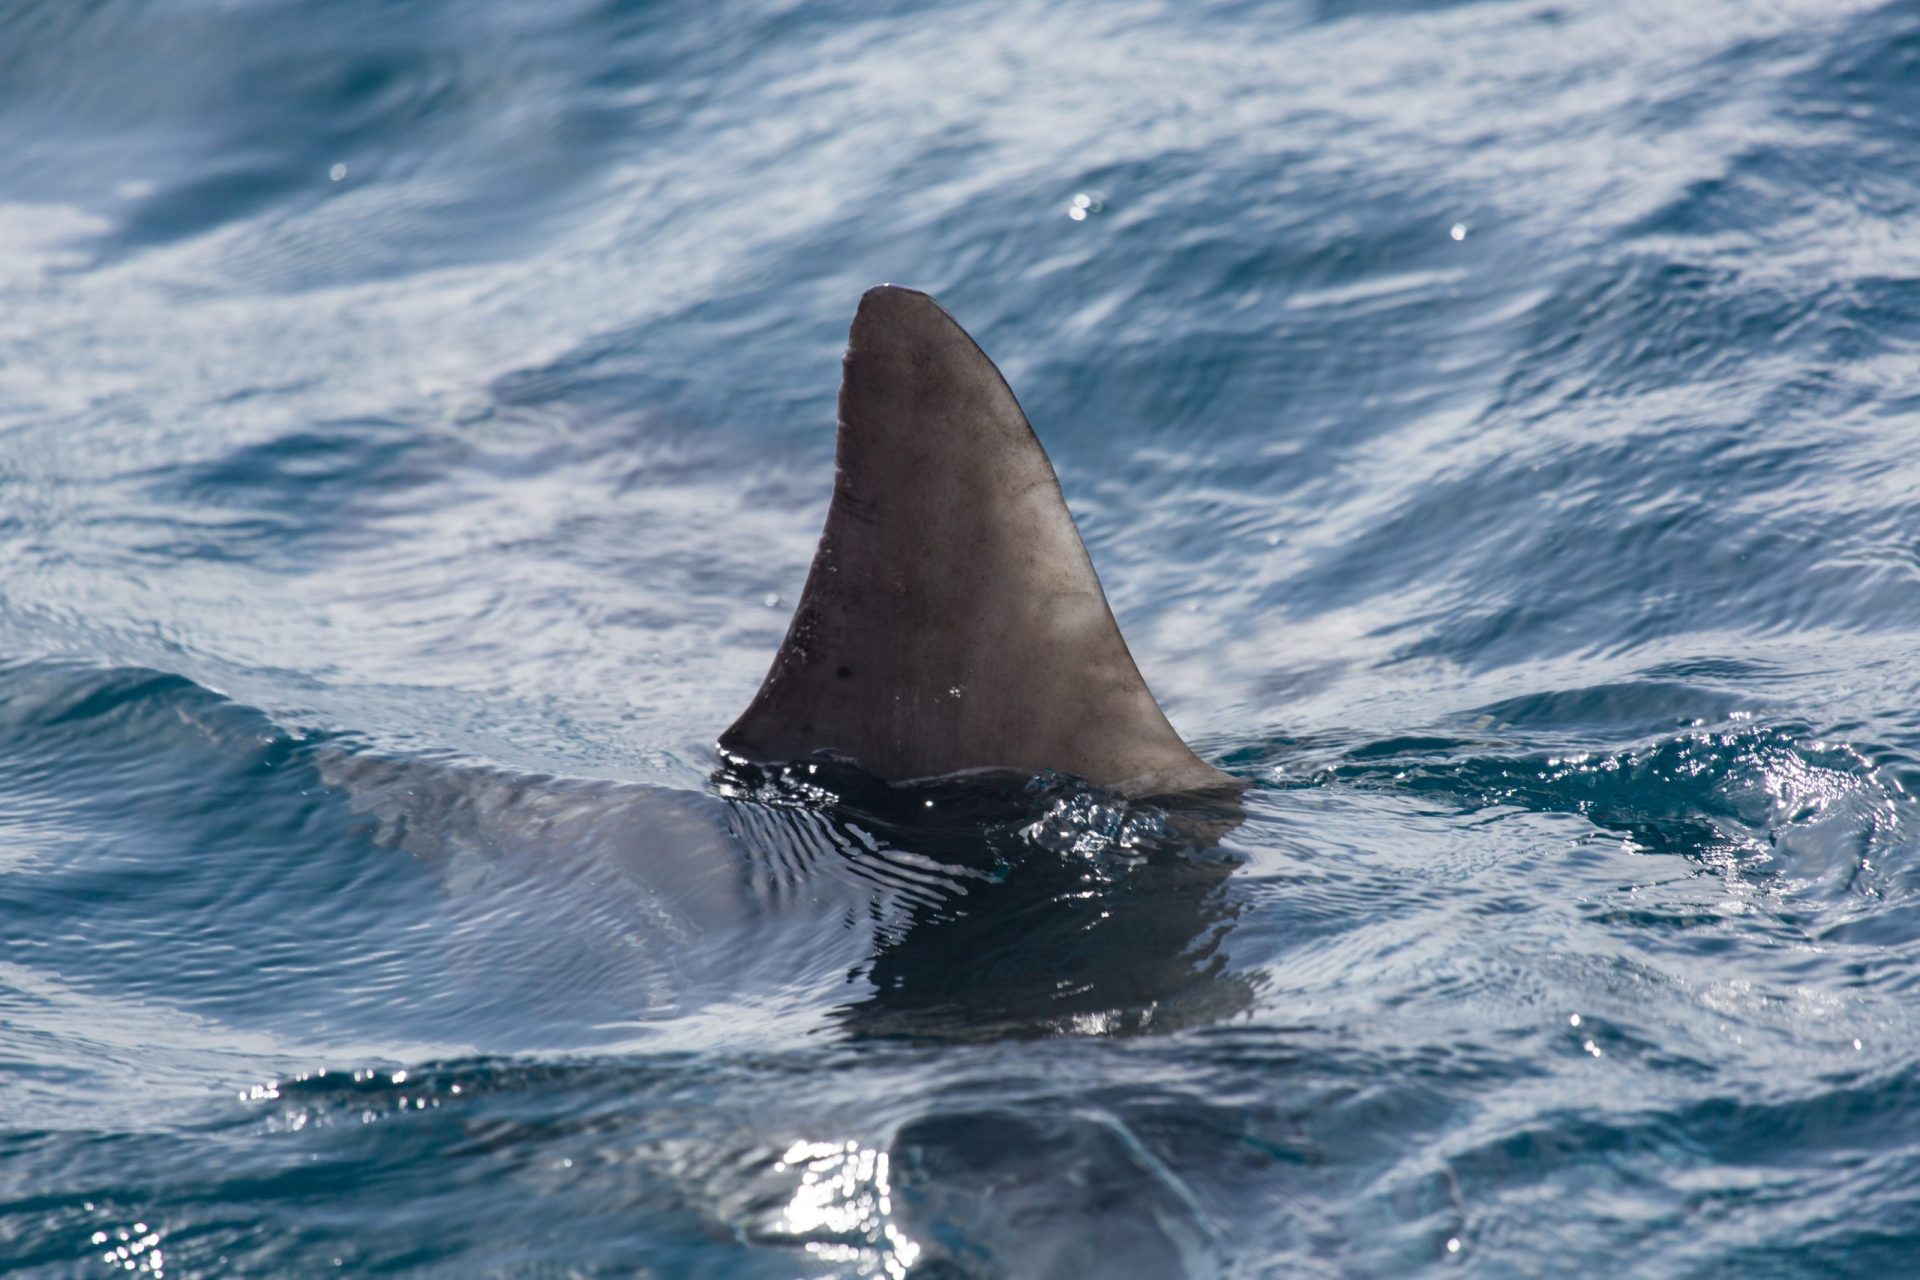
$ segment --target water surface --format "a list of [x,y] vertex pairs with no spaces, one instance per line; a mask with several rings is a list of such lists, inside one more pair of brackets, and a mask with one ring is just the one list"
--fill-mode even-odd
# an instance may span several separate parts
[[[1119,4],[155,3],[14,3],[0,21],[0,1268],[24,1275],[972,1276],[1898,1275],[1920,1260],[1920,808],[1920,453],[1919,6],[1844,2]],[[710,745],[756,688],[802,583],[829,495],[838,355],[859,292],[884,279],[931,290],[1001,363],[1049,449],[1139,665],[1188,739],[1251,786],[1230,831],[1048,778],[901,798],[847,775],[735,776]]]

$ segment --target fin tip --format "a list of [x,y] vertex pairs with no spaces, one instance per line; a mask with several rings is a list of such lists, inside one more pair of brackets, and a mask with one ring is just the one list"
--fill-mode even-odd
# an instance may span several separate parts
[[928,293],[898,285],[882,284],[869,289],[862,295],[854,321],[855,329],[876,322],[895,324],[912,319],[938,319],[954,323],[943,307]]

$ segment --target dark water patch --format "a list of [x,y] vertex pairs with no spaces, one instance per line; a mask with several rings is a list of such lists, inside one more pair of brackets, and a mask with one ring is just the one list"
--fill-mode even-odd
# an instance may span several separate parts
[[[1222,1252],[1205,1209],[1124,1126],[1096,1117],[1065,1115],[1038,1116],[956,1112],[908,1126],[894,1140],[894,1177],[901,1198],[939,1257],[931,1275],[998,1275],[1013,1266],[1035,1275],[1066,1277],[1094,1270],[1102,1274],[1144,1277],[1212,1270]],[[1040,1249],[1021,1221],[1063,1217],[1087,1224],[1086,1233],[1055,1239]],[[1036,1182],[1032,1165],[1020,1152],[1044,1152],[1045,1171]]]
[[[1817,121],[1846,120],[1850,139],[1865,133],[1884,145],[1895,146],[1920,115],[1920,16],[1906,0],[1895,0],[1844,26],[1818,63],[1795,79],[1794,109]],[[1836,162],[1859,152],[1850,145],[1832,157]],[[1874,149],[1867,156],[1890,156],[1895,153]]]
[[[1804,726],[1757,726],[1737,720],[1726,729],[1693,731],[1623,750],[1515,757],[1461,756],[1452,741],[1407,739],[1360,745],[1319,775],[1322,781],[1372,785],[1447,796],[1472,809],[1516,804],[1531,811],[1576,813],[1658,851],[1705,855],[1718,849],[1760,856],[1796,828],[1818,823],[1832,808],[1851,809],[1862,817],[1890,799],[1866,761],[1847,745],[1814,739]],[[1559,713],[1588,701],[1572,695],[1544,703]],[[1516,704],[1523,711],[1544,707],[1540,699],[1528,699]]]
[[[108,214],[111,226],[79,246],[95,268],[221,230],[239,228],[246,238],[227,247],[226,260],[240,278],[279,292],[495,257],[542,219],[566,207],[569,191],[591,181],[618,133],[618,114],[540,93],[546,77],[539,51],[550,24],[502,14],[458,16],[390,7],[377,19],[390,42],[376,51],[293,5],[229,11],[187,10],[160,18],[120,5],[93,7],[86,20],[46,35],[8,81],[13,116],[38,125],[34,142],[16,153],[7,185],[57,192]],[[376,213],[329,232],[331,202],[378,186],[407,188],[407,218]],[[501,113],[502,93],[518,91],[531,109]]]
[[1482,708],[1479,713],[1502,733],[1535,728],[1550,732],[1562,741],[1588,733],[1589,741],[1639,737],[1681,725],[1722,724],[1731,721],[1737,713],[1755,711],[1742,694],[1684,682],[1645,679],[1582,689],[1555,691],[1503,700]]
[[149,548],[162,558],[215,556],[255,563],[282,555],[292,546],[311,542],[317,551],[345,551],[376,536],[371,528],[381,516],[404,511],[420,502],[420,490],[445,482],[450,472],[472,461],[474,451],[447,435],[423,435],[416,426],[393,422],[363,421],[316,424],[312,429],[244,445],[216,459],[193,467],[168,467],[149,474],[147,493],[168,509],[156,522],[161,529],[177,521],[176,508],[233,511],[230,521],[202,532],[202,539],[190,542],[172,541]]
[[[65,798],[66,813],[85,816],[87,837],[41,840],[31,862],[37,869],[8,899],[5,960],[47,975],[69,991],[97,996],[107,1008],[161,998],[198,1016],[265,1020],[290,1034],[331,1020],[295,993],[358,987],[363,1003],[371,993],[404,984],[405,945],[365,947],[363,905],[383,901],[402,909],[420,883],[403,862],[359,856],[368,848],[355,823],[326,804],[300,738],[278,730],[259,715],[180,678],[157,673],[37,666],[7,672],[9,732],[0,784],[19,803],[48,793]],[[272,797],[264,807],[244,798]]]

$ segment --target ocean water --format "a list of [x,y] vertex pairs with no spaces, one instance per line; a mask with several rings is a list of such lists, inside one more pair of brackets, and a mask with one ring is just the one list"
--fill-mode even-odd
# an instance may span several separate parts
[[[1798,0],[974,4],[14,0],[0,10],[0,1262],[7,1275],[681,1277],[1892,1276],[1920,1268],[1920,4]],[[886,279],[931,290],[1001,364],[1047,446],[1141,669],[1195,748],[1249,782],[1237,827],[1102,796],[1061,777],[902,796],[848,774],[739,775],[711,745],[757,687],[802,584],[829,493],[839,352],[860,291]]]

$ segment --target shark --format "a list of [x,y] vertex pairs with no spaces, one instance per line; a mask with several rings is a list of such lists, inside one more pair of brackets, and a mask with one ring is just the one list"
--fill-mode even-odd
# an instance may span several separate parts
[[[320,748],[314,758],[322,777],[369,826],[374,843],[410,851],[483,926],[456,928],[449,937],[480,952],[462,965],[500,980],[499,931],[523,920],[528,994],[571,986],[588,966],[636,994],[635,1024],[701,1015],[720,1028],[754,1021],[726,1012],[763,991],[794,986],[793,956],[810,956],[832,1022],[850,1035],[934,1039],[1137,1031],[1218,1019],[1250,1003],[1247,981],[1224,972],[1221,944],[1238,912],[1223,887],[1233,862],[1216,848],[1242,820],[1242,781],[1199,757],[1169,723],[1124,641],[1048,457],[1004,376],[968,333],[927,293],[889,284],[865,292],[852,322],[839,395],[834,486],[823,532],[786,634],[752,702],[718,738],[719,764],[704,792]],[[545,944],[564,920],[584,958]],[[846,1000],[849,978],[863,980],[866,995]]]

